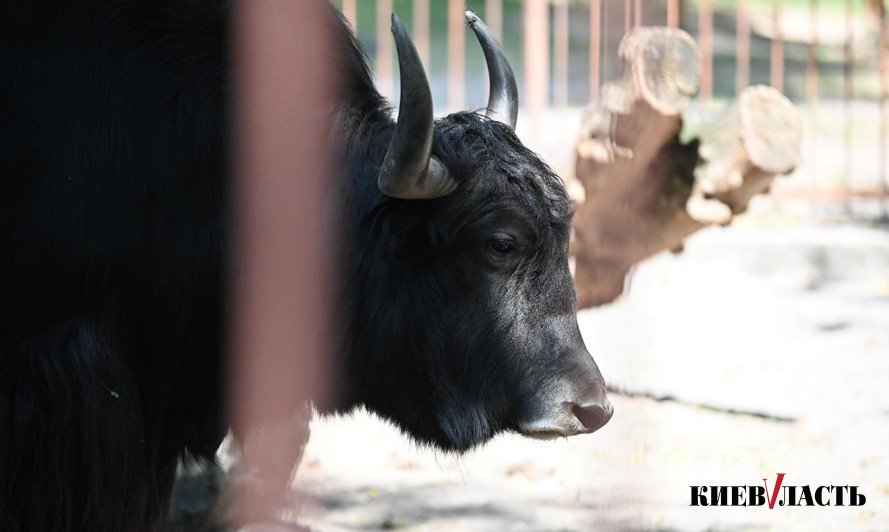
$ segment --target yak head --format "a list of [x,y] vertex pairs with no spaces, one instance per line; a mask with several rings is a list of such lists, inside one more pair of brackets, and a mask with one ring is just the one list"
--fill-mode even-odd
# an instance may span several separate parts
[[491,92],[486,113],[462,112],[434,121],[431,94],[424,69],[408,34],[395,15],[392,20],[400,67],[401,93],[399,116],[378,174],[378,199],[359,222],[373,250],[356,259],[360,273],[351,280],[352,338],[354,355],[347,374],[352,406],[361,404],[392,421],[420,441],[451,450],[466,450],[487,440],[500,431],[514,431],[539,439],[593,432],[607,423],[613,413],[598,367],[583,343],[576,319],[576,294],[568,263],[571,206],[561,180],[540,158],[523,146],[514,133],[518,108],[516,82],[501,46],[481,20],[471,13],[466,15],[484,50],[489,70]]

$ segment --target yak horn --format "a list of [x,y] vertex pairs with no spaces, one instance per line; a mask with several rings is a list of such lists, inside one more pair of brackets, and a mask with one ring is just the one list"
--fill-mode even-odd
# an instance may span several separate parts
[[392,139],[379,173],[378,184],[380,191],[387,196],[404,199],[429,199],[447,195],[455,189],[458,183],[450,176],[445,166],[431,156],[434,123],[431,90],[420,58],[400,19],[393,13],[392,18],[392,31],[396,45],[400,71],[401,96],[398,119]]
[[490,92],[486,116],[492,119],[500,121],[514,129],[517,123],[518,105],[518,92],[514,74],[510,66],[503,48],[491,31],[478,16],[468,10],[465,14],[467,22],[475,33],[482,47],[486,60],[489,77]]

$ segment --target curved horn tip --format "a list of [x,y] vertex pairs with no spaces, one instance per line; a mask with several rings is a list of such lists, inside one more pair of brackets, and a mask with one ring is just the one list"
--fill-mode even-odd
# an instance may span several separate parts
[[483,21],[471,11],[466,11],[465,16],[471,28],[482,46],[488,69],[490,90],[486,116],[505,124],[514,130],[516,125],[518,110],[518,91],[515,77],[502,45]]
[[395,32],[397,27],[403,27],[402,21],[400,19],[397,15],[397,14],[393,12],[390,17],[391,25],[391,30],[393,33]]

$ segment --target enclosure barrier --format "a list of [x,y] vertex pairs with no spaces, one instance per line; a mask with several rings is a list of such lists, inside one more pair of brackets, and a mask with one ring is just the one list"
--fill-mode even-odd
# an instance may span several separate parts
[[[844,0],[840,3],[816,0],[790,8],[781,0],[738,0],[732,8],[716,9],[712,0],[482,0],[469,5],[463,0],[339,0],[344,14],[368,45],[383,94],[397,98],[393,47],[389,35],[388,14],[397,9],[411,24],[412,35],[422,59],[431,73],[436,101],[451,111],[467,107],[467,89],[475,83],[467,75],[467,52],[463,13],[468,7],[479,12],[499,38],[506,34],[507,48],[516,47],[522,58],[514,57],[522,95],[523,115],[535,131],[548,110],[595,101],[601,96],[601,85],[618,76],[617,43],[630,30],[641,25],[683,28],[700,43],[700,101],[732,99],[751,83],[766,83],[806,106],[806,147],[804,167],[809,183],[796,191],[806,198],[846,199],[857,197],[887,197],[887,146],[889,135],[886,106],[889,74],[886,10],[881,0]],[[829,176],[823,165],[836,159],[843,161]],[[859,144],[871,142],[873,147],[863,151]],[[826,147],[839,153],[824,157]],[[869,105],[876,107],[874,113],[861,111]],[[841,124],[841,133],[834,136],[835,125]],[[735,42],[726,47],[727,36]]]

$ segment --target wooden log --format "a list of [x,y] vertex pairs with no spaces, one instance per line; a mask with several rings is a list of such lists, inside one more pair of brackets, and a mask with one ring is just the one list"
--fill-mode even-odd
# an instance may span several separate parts
[[580,307],[584,308],[609,303],[622,293],[625,277],[634,264],[663,250],[680,250],[685,238],[709,224],[729,224],[733,216],[744,211],[752,195],[766,191],[775,175],[790,172],[799,164],[801,129],[798,112],[784,96],[769,87],[748,87],[728,109],[687,142],[680,140],[683,127],[682,113],[687,110],[698,87],[699,50],[688,34],[675,28],[640,28],[624,37],[619,52],[625,68],[621,79],[603,87],[601,100],[593,103],[586,113],[576,145],[576,174],[584,190],[575,214],[572,247]]
[[[802,127],[799,113],[792,103],[774,88],[763,86],[752,86],[744,89],[735,103],[716,120],[701,131],[702,142],[699,154],[704,162],[696,173],[696,183],[702,197],[717,200],[728,208],[732,216],[743,213],[754,195],[767,192],[775,176],[790,173],[801,164]],[[732,220],[730,215],[726,220],[713,220],[723,224]]]

